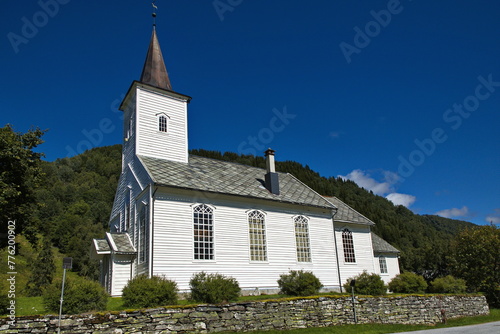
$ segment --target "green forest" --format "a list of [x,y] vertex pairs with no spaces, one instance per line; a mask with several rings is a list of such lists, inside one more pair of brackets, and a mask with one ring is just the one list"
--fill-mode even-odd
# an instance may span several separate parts
[[[42,162],[41,168],[44,175],[44,181],[36,191],[37,200],[40,204],[33,217],[37,222],[42,234],[48,237],[61,252],[74,258],[74,268],[80,275],[95,279],[98,277],[98,265],[89,258],[89,249],[92,239],[97,237],[101,238],[108,229],[108,221],[121,167],[121,145],[96,148],[74,157],[61,159],[52,162]],[[462,228],[474,225],[467,222],[428,215],[416,215],[403,206],[395,206],[388,200],[357,186],[354,182],[332,177],[328,178],[323,177],[306,166],[294,161],[283,161],[275,164],[278,171],[290,173],[321,194],[329,196],[336,196],[376,223],[373,231],[379,235],[401,251],[401,270],[417,272],[429,280],[448,273],[446,258],[451,240]],[[265,168],[265,157],[246,156],[228,152],[224,153],[204,150],[191,150],[191,154]]]

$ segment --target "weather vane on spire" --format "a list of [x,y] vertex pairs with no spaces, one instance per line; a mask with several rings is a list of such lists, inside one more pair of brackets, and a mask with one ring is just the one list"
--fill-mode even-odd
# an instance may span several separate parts
[[153,0],[152,3],[153,11],[152,15],[153,19],[153,24],[155,27],[156,23],[156,14],[157,16],[156,12],[158,8],[155,3],[156,1],[157,0]]

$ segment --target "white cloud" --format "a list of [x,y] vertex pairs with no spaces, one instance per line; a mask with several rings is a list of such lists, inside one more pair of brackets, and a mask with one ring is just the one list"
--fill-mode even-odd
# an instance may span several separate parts
[[412,195],[397,193],[390,193],[385,197],[396,205],[402,205],[406,207],[410,206],[416,201],[416,197]]
[[368,173],[359,169],[355,169],[345,176],[339,175],[342,179],[354,181],[357,185],[375,193],[375,194],[383,196],[389,194],[385,197],[396,205],[402,205],[409,208],[416,200],[416,197],[412,195],[397,193],[395,191],[395,185],[400,180],[400,176],[398,174],[391,171],[382,170],[377,172],[380,177],[381,181],[378,181]]
[[469,209],[465,206],[464,205],[461,209],[457,208],[447,209],[436,212],[435,214],[446,218],[459,217],[464,217],[469,215]]
[[498,224],[500,224],[500,217],[496,216],[487,216],[485,220],[489,223]]
[[344,176],[340,175],[341,178],[351,180],[353,181],[361,187],[365,188],[365,189],[373,191],[376,195],[382,195],[391,191],[392,191],[391,185],[387,182],[377,182],[375,179],[371,178],[369,174],[361,170],[358,169],[351,171],[348,175]]
[[500,208],[496,208],[498,209],[495,209],[495,213],[488,216],[484,219],[489,223],[498,224],[500,224]]

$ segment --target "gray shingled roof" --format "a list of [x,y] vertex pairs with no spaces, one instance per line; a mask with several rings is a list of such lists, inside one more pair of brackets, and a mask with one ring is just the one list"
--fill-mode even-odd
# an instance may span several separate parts
[[128,254],[135,254],[136,252],[135,248],[134,247],[128,234],[126,233],[106,233],[109,242],[111,247],[115,253]]
[[223,161],[190,155],[189,164],[144,156],[139,157],[155,183],[159,185],[216,193],[248,197],[331,209],[335,207],[317,193],[290,174],[284,173],[279,173],[280,195],[273,195],[263,186],[266,172],[264,169]]
[[95,249],[98,254],[109,253],[111,249],[110,248],[109,244],[106,239],[94,239],[94,243]]
[[400,253],[400,251],[391,245],[383,239],[377,235],[375,233],[371,232],[372,242],[374,252],[379,253]]
[[325,197],[328,201],[334,204],[338,209],[338,210],[334,217],[334,221],[343,222],[349,222],[367,225],[375,225],[375,223],[358,212],[337,198],[335,197]]

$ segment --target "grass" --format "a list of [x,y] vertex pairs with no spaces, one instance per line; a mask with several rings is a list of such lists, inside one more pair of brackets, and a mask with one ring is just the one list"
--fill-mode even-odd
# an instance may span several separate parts
[[16,297],[16,316],[27,316],[45,314],[45,309],[42,301],[42,297]]
[[478,324],[496,321],[500,321],[500,309],[490,309],[490,314],[485,316],[466,317],[462,318],[448,320],[447,324],[427,325],[412,325],[372,324],[350,325],[342,325],[330,327],[312,328],[289,330],[253,331],[252,334],[281,334],[285,333],[296,334],[379,334],[411,331],[450,327],[462,326]]

